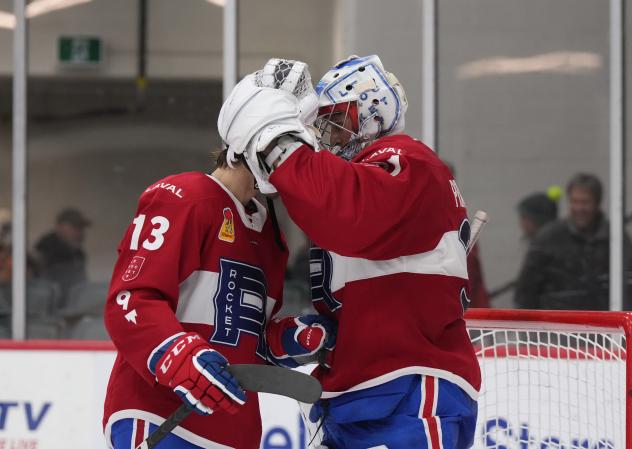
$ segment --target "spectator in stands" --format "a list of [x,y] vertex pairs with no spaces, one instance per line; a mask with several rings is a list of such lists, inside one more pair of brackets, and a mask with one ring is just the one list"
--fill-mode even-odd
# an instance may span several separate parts
[[4,208],[0,208],[0,286],[9,284],[11,282],[12,270],[11,239],[11,213],[9,209]]
[[[605,310],[609,309],[609,224],[600,207],[602,196],[602,186],[600,181],[595,175],[581,173],[572,177],[566,191],[569,204],[569,216],[565,219],[553,221],[539,230],[533,239],[521,270],[516,289],[515,300],[518,307],[532,309]],[[629,272],[632,267],[630,242],[626,235],[624,244],[625,264],[625,271]],[[624,298],[624,308],[630,309],[630,297],[627,293]]]
[[67,300],[67,294],[73,285],[86,280],[86,257],[83,247],[85,229],[91,225],[91,221],[84,216],[79,210],[68,208],[61,211],[57,217],[54,229],[40,238],[35,247],[38,263],[38,270],[41,277],[55,282],[59,285],[62,298],[62,303]]
[[562,194],[560,186],[551,186],[544,192],[539,192],[533,193],[527,196],[520,201],[517,206],[521,229],[525,238],[530,242],[535,236],[541,227],[558,218],[558,208],[557,204]]
[[7,285],[11,283],[12,273],[12,266],[11,247],[7,245],[0,243],[0,286]]
[[[520,227],[522,231],[523,239],[527,244],[531,242],[537,233],[544,225],[557,219],[558,212],[558,208],[557,204],[562,195],[562,190],[558,185],[554,185],[548,188],[546,192],[539,192],[533,193],[523,198],[518,204],[516,208],[518,213]],[[512,291],[516,288],[517,280],[513,279],[488,292],[491,300]]]

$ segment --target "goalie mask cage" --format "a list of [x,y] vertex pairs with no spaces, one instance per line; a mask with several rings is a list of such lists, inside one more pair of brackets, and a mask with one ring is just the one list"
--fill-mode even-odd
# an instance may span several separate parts
[[479,401],[479,412],[474,447],[494,449],[632,449],[632,362],[627,356],[626,346],[632,333],[632,313],[611,312],[536,311],[473,309],[466,313],[467,327],[481,367],[483,383]]

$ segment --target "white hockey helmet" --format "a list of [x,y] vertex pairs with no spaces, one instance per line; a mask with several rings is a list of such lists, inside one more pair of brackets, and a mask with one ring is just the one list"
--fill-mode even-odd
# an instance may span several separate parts
[[353,158],[365,145],[381,137],[403,131],[405,122],[404,117],[407,107],[407,100],[403,87],[392,73],[385,71],[380,59],[377,55],[362,57],[353,55],[338,63],[324,75],[315,88],[319,98],[319,108],[318,117],[315,124],[321,135],[321,144],[330,151],[348,160]]

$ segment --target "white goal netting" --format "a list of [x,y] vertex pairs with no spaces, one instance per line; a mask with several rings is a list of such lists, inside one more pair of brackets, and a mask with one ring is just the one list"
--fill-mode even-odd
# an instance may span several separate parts
[[481,365],[483,384],[479,402],[479,414],[474,447],[494,449],[626,449],[626,336],[622,328],[592,326],[585,324],[561,324],[556,322],[468,320],[468,329]]

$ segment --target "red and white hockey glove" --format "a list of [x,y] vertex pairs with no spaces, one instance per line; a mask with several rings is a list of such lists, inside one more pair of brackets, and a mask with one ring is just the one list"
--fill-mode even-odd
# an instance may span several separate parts
[[307,315],[298,317],[289,317],[273,320],[268,327],[269,358],[272,363],[289,368],[294,368],[298,366],[319,361],[320,355],[331,351],[335,345],[336,338],[335,325],[332,321],[321,315]]
[[246,395],[236,380],[226,369],[228,362],[224,356],[211,348],[209,344],[197,333],[190,332],[178,335],[164,343],[153,351],[148,363],[150,369],[156,376],[157,381],[161,384],[173,388],[174,392],[185,402],[189,404],[198,414],[208,415],[219,408],[233,414],[238,411],[238,406],[244,404],[246,400]]

